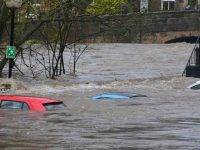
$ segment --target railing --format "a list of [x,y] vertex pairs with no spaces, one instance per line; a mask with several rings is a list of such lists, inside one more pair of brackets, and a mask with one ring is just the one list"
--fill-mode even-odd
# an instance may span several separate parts
[[184,70],[182,74],[183,77],[186,73],[186,70],[188,66],[191,66],[196,64],[197,63],[196,60],[197,62],[196,55],[196,51],[197,49],[200,50],[200,36],[198,37],[193,50],[186,65]]

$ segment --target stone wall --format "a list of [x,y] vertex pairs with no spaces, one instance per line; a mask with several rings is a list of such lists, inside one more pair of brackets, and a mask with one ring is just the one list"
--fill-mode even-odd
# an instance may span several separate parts
[[[155,40],[158,39],[163,38],[167,40],[171,38],[178,37],[184,35],[196,35],[196,36],[200,35],[200,12],[198,11],[182,11],[180,12],[162,12],[142,14],[134,14],[115,16],[108,16],[103,20],[109,20],[110,27],[111,26],[110,30],[109,30],[93,41],[94,42],[98,41],[99,42],[126,42],[130,43],[131,42],[135,43],[148,42],[155,42],[161,43],[165,41],[161,40]],[[102,30],[98,28],[102,28],[105,29],[109,27],[102,25],[99,25],[97,30]]]

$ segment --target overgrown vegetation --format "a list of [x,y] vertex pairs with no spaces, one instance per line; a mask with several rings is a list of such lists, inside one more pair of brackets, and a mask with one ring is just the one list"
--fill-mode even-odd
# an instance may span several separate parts
[[127,3],[127,0],[95,0],[88,6],[87,11],[88,12],[92,14],[99,15],[112,14],[116,14],[121,12],[122,5]]
[[[117,15],[120,14],[125,14],[132,12],[139,11],[139,1],[123,0],[48,0],[41,1],[37,0],[24,0],[23,5],[16,13],[15,44],[17,48],[17,57],[15,61],[14,69],[24,75],[24,70],[28,69],[34,78],[43,74],[47,77],[54,78],[57,76],[64,74],[68,74],[76,76],[77,64],[81,57],[87,49],[87,42],[106,32],[111,34],[107,37],[115,38],[118,41],[125,42],[130,41],[135,37],[132,37],[134,31],[137,35],[139,29],[134,27],[139,25],[142,26],[142,14],[135,14],[134,12],[132,17],[136,20],[131,20],[132,24],[136,25],[128,26],[125,22],[121,22]],[[0,77],[8,61],[5,57],[5,46],[8,45],[10,20],[9,10],[3,1],[0,1],[0,45],[1,43],[0,52]],[[114,17],[109,17],[109,15],[114,15]],[[127,15],[123,15],[124,19]],[[150,1],[154,3],[154,0]]]
[[[31,73],[34,78],[42,74],[46,74],[46,77],[55,78],[56,76],[68,73],[69,74],[75,76],[78,61],[82,55],[87,49],[87,44],[84,44],[87,40],[96,36],[106,31],[110,26],[96,15],[107,14],[116,14],[121,12],[121,4],[127,2],[124,0],[109,1],[110,5],[113,5],[112,9],[104,9],[102,13],[94,13],[100,11],[98,8],[92,10],[91,7],[93,5],[92,0],[45,0],[39,3],[34,0],[24,0],[23,5],[17,12],[16,17],[15,40],[15,44],[17,48],[17,57],[14,61],[19,60]],[[8,60],[5,57],[5,45],[8,45],[9,29],[9,11],[2,0],[0,3],[0,42],[3,47],[2,47],[0,55],[0,76],[1,76]],[[81,30],[90,22],[98,22],[108,27],[106,29],[100,30],[93,32],[88,32]],[[24,75],[23,69],[25,69],[15,62],[14,68]],[[108,4],[105,0],[104,4],[99,1],[95,1],[104,5]]]

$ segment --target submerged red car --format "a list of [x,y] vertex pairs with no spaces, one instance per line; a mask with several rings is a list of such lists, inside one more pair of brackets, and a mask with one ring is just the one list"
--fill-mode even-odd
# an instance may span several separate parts
[[14,109],[26,111],[40,111],[52,110],[62,109],[67,106],[61,101],[59,101],[47,98],[39,97],[24,96],[10,95],[0,95],[0,109]]

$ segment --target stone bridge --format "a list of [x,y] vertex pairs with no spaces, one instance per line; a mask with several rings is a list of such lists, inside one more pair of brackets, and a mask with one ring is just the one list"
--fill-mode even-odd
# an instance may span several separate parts
[[142,22],[142,26],[138,27],[144,32],[147,33],[151,32],[150,33],[154,32],[155,33],[160,32],[179,31],[192,31],[199,30],[200,28],[200,11],[186,11],[184,12],[169,12],[153,13],[149,13],[144,15],[144,19]]
[[[114,27],[105,34],[103,35],[105,36],[112,37],[110,42],[130,42],[153,43],[163,43],[169,40],[176,38],[190,36],[199,36],[200,34],[200,10],[195,10],[197,11],[188,11],[166,12],[160,12],[139,14],[132,14],[113,16],[107,16],[103,17],[104,23],[104,25],[100,25],[100,29],[99,30],[103,29],[108,28],[112,25]],[[106,39],[105,37],[103,38]]]

